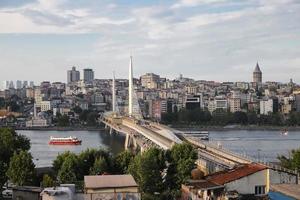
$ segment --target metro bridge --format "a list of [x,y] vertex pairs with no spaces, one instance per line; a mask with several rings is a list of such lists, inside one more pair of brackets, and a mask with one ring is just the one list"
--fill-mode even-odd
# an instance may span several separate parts
[[197,150],[198,154],[198,158],[197,162],[198,166],[208,173],[209,173],[224,169],[231,169],[237,165],[251,163],[251,160],[242,156],[210,144],[206,142],[197,140],[184,132],[176,130],[164,125],[150,121],[144,120],[141,114],[137,98],[133,86],[132,63],[132,57],[130,57],[129,73],[128,106],[128,114],[121,114],[118,111],[118,107],[116,103],[115,76],[113,79],[112,92],[112,111],[103,114],[100,119],[111,132],[113,131],[127,135],[126,136],[125,145],[125,149],[132,148],[138,149],[142,152],[151,147],[156,147],[164,149],[164,150],[171,149],[173,145],[181,143],[185,141],[193,145]]

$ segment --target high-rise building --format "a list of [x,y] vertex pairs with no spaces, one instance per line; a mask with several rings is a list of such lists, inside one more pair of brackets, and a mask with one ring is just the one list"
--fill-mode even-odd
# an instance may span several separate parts
[[11,81],[9,83],[9,89],[14,89],[15,88],[14,83],[15,82]]
[[260,83],[258,84],[262,83],[262,73],[258,64],[257,62],[255,69],[253,73],[253,82],[256,83]]
[[85,83],[91,83],[94,79],[94,71],[91,69],[87,68],[83,70],[83,79]]
[[76,70],[76,67],[72,67],[72,70],[68,70],[67,73],[67,83],[69,83],[76,82],[80,80],[80,72]]
[[28,86],[28,81],[23,81],[23,88],[27,88]]
[[21,89],[22,87],[22,81],[21,80],[17,80],[16,83],[16,89]]
[[34,86],[34,82],[32,81],[31,80],[29,86],[33,88]]

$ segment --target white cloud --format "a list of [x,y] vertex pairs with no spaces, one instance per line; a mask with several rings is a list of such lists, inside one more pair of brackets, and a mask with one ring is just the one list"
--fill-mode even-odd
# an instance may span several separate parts
[[[66,54],[46,62],[48,66],[67,66],[78,63],[80,65],[99,66],[95,70],[100,77],[106,75],[110,76],[112,69],[119,71],[119,75],[126,77],[127,71],[128,57],[131,51],[135,59],[135,74],[140,74],[149,71],[159,73],[163,76],[175,77],[180,73],[200,79],[233,80],[250,80],[250,74],[257,60],[261,63],[262,70],[271,76],[264,76],[269,79],[274,77],[287,79],[300,64],[299,57],[299,49],[300,31],[298,22],[300,18],[299,7],[295,2],[286,0],[280,1],[275,0],[273,5],[267,0],[250,0],[228,4],[226,0],[181,0],[174,4],[146,5],[148,6],[134,5],[129,6],[116,4],[108,4],[99,6],[89,5],[68,7],[65,0],[57,0],[51,1],[44,0],[17,8],[8,8],[0,10],[0,33],[53,33],[58,34],[95,33],[99,36],[88,49],[82,50],[80,45],[85,41],[79,41],[78,52],[73,55]],[[60,68],[57,74],[64,79],[66,68]],[[279,70],[282,65],[287,67],[284,75]],[[26,59],[26,64],[30,66],[30,60],[36,58]],[[37,62],[32,62],[32,66],[37,65]],[[21,66],[22,62],[15,64]],[[241,73],[236,73],[239,68]],[[9,64],[9,60],[4,62]],[[62,46],[57,48],[66,48]]]
[[198,6],[204,4],[208,4],[219,3],[227,1],[228,0],[180,0],[180,1],[176,3],[171,6],[172,9],[178,9],[184,7],[193,7]]

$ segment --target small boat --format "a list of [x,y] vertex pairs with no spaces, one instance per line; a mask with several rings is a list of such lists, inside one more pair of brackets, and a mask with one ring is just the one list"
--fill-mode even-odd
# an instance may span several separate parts
[[83,142],[76,137],[71,137],[73,136],[68,137],[64,137],[60,138],[52,137],[51,135],[49,143],[51,145],[81,145],[81,142]]
[[286,135],[284,136],[288,135],[288,130],[286,129],[284,130],[282,130],[281,135]]

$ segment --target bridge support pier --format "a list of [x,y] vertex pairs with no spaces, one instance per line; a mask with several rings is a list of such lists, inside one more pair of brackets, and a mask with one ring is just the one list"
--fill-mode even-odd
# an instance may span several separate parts
[[134,151],[138,149],[138,145],[136,139],[132,136],[134,135],[128,134],[126,134],[125,143],[125,150],[131,149],[129,150],[134,150]]

